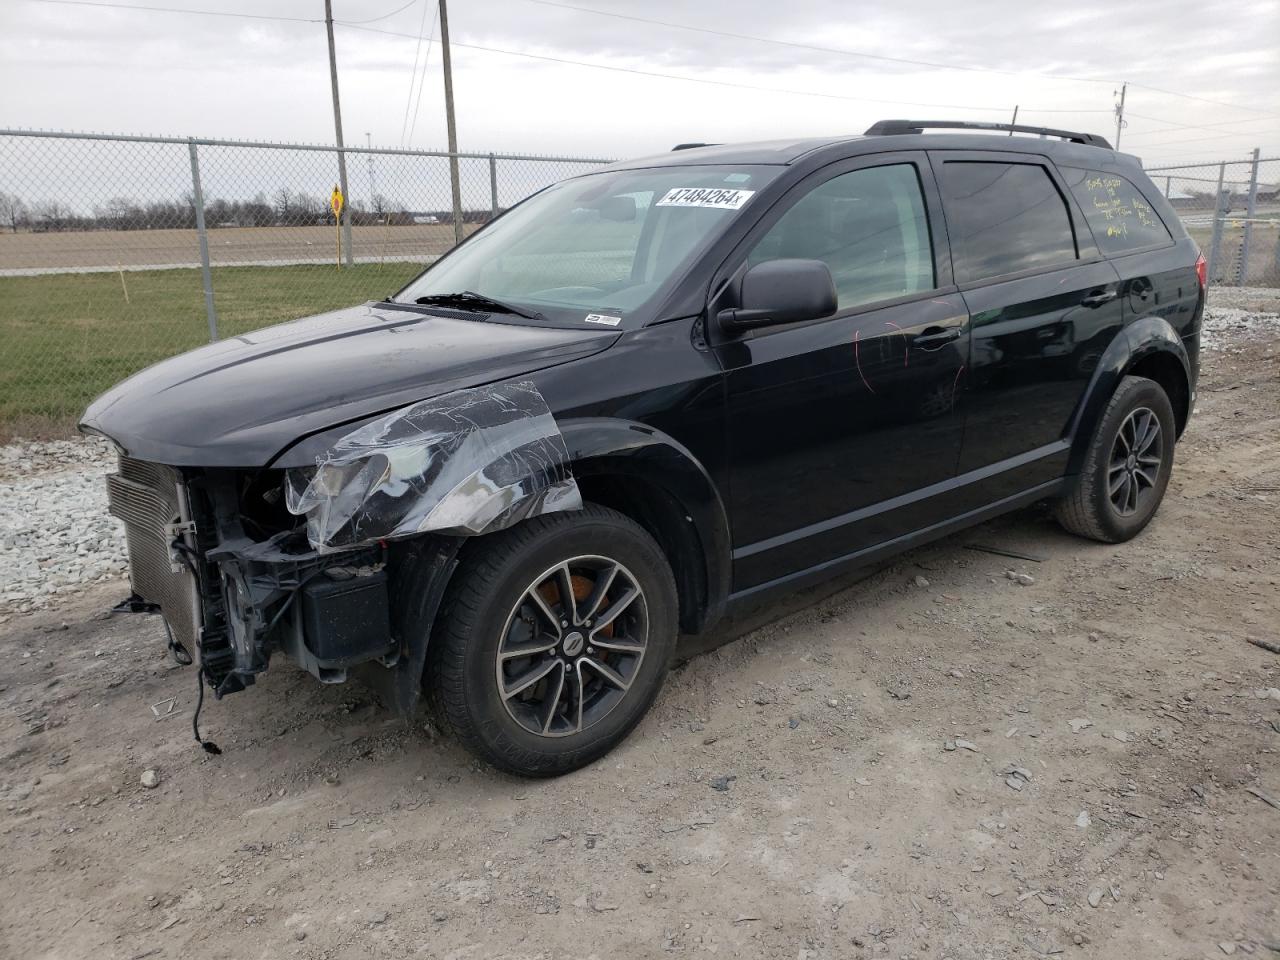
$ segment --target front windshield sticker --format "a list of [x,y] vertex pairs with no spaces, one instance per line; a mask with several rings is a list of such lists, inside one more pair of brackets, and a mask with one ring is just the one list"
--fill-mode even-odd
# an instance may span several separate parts
[[655,206],[676,206],[729,209],[739,210],[756,191],[750,190],[719,188],[686,188],[672,188],[657,202]]
[[596,314],[589,314],[584,318],[584,322],[599,324],[613,327],[618,326],[621,321],[621,317],[615,316]]

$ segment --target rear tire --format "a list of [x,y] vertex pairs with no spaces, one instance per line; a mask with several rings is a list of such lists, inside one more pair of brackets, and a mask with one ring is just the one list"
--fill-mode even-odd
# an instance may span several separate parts
[[1107,543],[1125,542],[1138,534],[1151,521],[1163,498],[1173,467],[1176,422],[1169,398],[1159,383],[1143,377],[1125,376],[1109,402],[1089,443],[1082,470],[1056,507],[1056,519],[1069,532]]
[[676,646],[678,601],[673,576],[662,550],[644,529],[618,512],[590,503],[582,511],[541,516],[507,531],[480,538],[470,545],[448,588],[429,650],[427,687],[436,715],[472,753],[503,771],[530,777],[555,776],[586,766],[612,749],[638,724],[659,693]]

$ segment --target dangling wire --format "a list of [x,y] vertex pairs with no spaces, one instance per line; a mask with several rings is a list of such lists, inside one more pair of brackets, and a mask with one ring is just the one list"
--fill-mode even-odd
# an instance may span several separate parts
[[[215,742],[204,740],[200,735],[198,723],[204,700],[204,672],[203,667],[198,667],[196,672],[197,678],[198,694],[197,703],[192,720],[192,728],[195,739],[207,753],[219,756],[222,752]],[[167,622],[161,618],[166,632],[170,651],[176,661],[183,665],[189,665],[193,662],[190,653],[176,641]]]
[[204,672],[203,667],[198,667],[196,673],[197,677],[198,695],[197,704],[192,720],[192,728],[195,739],[208,754],[219,755],[223,752],[215,743],[209,740],[205,740],[201,737],[198,724],[200,713],[203,705],[204,695]]

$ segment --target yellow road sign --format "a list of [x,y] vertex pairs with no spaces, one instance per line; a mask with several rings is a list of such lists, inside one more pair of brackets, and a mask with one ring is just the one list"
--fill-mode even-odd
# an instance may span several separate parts
[[335,185],[331,194],[330,205],[335,217],[340,217],[344,203],[344,197],[339,187]]

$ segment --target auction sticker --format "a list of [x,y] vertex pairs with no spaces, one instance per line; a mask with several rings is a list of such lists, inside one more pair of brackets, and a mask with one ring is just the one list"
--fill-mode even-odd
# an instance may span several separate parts
[[584,322],[592,323],[614,327],[619,325],[621,321],[621,317],[608,315],[594,314],[589,314],[584,318]]
[[656,206],[674,206],[731,209],[736,210],[741,208],[756,191],[750,190],[719,188],[672,188],[656,204]]

